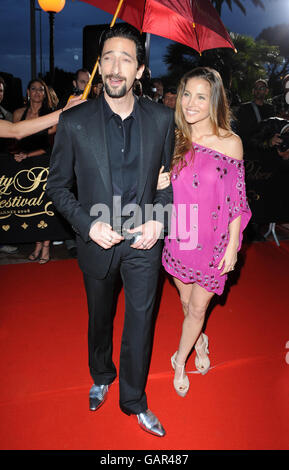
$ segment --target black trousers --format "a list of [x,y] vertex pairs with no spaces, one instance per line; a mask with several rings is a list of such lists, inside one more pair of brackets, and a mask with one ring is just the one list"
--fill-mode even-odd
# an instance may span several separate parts
[[138,414],[145,411],[148,407],[145,389],[150,360],[154,306],[158,284],[162,244],[160,240],[151,250],[137,250],[130,247],[129,240],[125,240],[116,245],[110,269],[105,279],[98,280],[84,274],[84,280],[87,296],[89,316],[88,341],[89,353],[89,366],[91,375],[96,385],[111,384],[117,375],[116,368],[112,359],[113,320],[115,312],[115,292],[120,273],[123,284],[125,299],[125,317],[121,343],[119,377],[120,408],[127,414]]

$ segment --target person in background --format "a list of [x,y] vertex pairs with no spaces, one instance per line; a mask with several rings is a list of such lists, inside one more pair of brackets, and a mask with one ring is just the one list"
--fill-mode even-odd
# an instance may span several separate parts
[[[52,112],[52,103],[50,94],[46,84],[42,79],[38,78],[30,81],[27,88],[27,104],[25,107],[17,109],[13,114],[13,122],[17,122],[32,119]],[[50,136],[56,133],[56,126],[53,127],[46,130],[25,138],[17,142],[17,149],[14,153],[14,157],[17,162],[20,162],[27,158],[37,157],[41,155],[50,154],[50,147],[51,145]],[[39,264],[46,264],[50,259],[49,252],[50,240],[45,240],[36,242],[35,249],[29,256],[29,260],[34,261],[39,260]]]
[[101,77],[98,77],[93,84],[91,88],[91,98],[98,98],[101,94],[103,91],[103,83]]
[[[84,68],[76,70],[72,85],[73,86],[72,90],[66,92],[61,98],[58,105],[58,109],[64,107],[70,98],[73,96],[81,96],[84,90],[90,79],[90,74],[88,70]],[[73,258],[77,258],[77,249],[76,242],[75,238],[65,240],[65,245],[68,251]],[[59,240],[53,242],[53,245],[59,245],[63,244],[63,241]],[[89,99],[92,97],[91,92],[88,98]]]
[[[260,122],[274,115],[274,107],[267,101],[269,89],[267,80],[259,78],[254,84],[252,91],[252,100],[248,102],[241,104],[236,115],[235,129],[237,134],[241,137],[244,149],[244,158],[245,162],[255,162],[260,161],[263,166],[265,159],[264,150],[256,148],[254,136],[258,131],[258,127]],[[248,227],[246,231],[247,239],[252,242],[255,241],[266,241],[261,232],[262,225],[254,220],[255,213],[260,213],[261,198],[256,203],[255,199],[252,203],[252,210],[253,216],[249,223]],[[253,190],[253,194],[258,193],[259,198],[261,193],[265,183],[261,181],[250,180],[250,173],[247,173],[248,182],[248,189]],[[278,136],[274,136],[272,143],[278,140]],[[257,203],[257,209],[254,207]]]
[[78,69],[75,73],[74,78],[72,81],[72,89],[68,90],[60,99],[58,105],[58,109],[63,108],[67,103],[69,99],[73,96],[78,96],[82,95],[83,92],[90,79],[90,75],[89,71],[83,68],[82,69]]
[[258,79],[255,83],[252,92],[252,100],[241,104],[237,113],[236,114],[237,125],[236,132],[241,138],[243,142],[246,158],[250,158],[250,154],[255,150],[250,148],[250,138],[255,132],[259,122],[274,115],[274,108],[270,103],[266,101],[269,91],[268,82],[264,79]]
[[282,82],[282,89],[283,87],[282,93],[272,98],[272,103],[274,110],[274,116],[289,120],[289,74],[286,74],[283,79]]
[[[0,75],[0,123],[3,119],[3,121],[7,121],[11,122],[12,120],[12,113],[11,113],[4,108],[1,104],[3,100],[5,91],[5,83],[4,79]],[[0,252],[8,254],[13,254],[17,252],[18,251],[18,247],[17,246],[9,245],[1,245],[0,243]],[[7,155],[8,149],[8,140],[4,138],[0,138],[0,154]]]
[[48,86],[48,90],[50,95],[52,108],[54,110],[58,109],[59,99],[54,89],[50,86]]
[[210,367],[208,337],[202,332],[207,308],[214,294],[221,295],[229,272],[234,270],[242,240],[242,233],[250,218],[251,212],[246,201],[242,140],[230,129],[231,118],[227,99],[221,77],[216,70],[205,67],[199,67],[185,74],[180,83],[178,90],[175,118],[177,128],[175,149],[171,167],[171,176],[174,204],[169,235],[165,240],[162,259],[164,268],[173,278],[179,292],[184,314],[184,319],[178,349],[171,358],[171,363],[175,372],[173,384],[178,395],[184,397],[189,389],[189,379],[185,372],[185,364],[194,345],[196,350],[195,364],[198,371],[202,374],[207,373]]
[[162,80],[160,78],[156,78],[152,80],[152,89],[153,93],[152,97],[153,101],[154,101],[158,103],[163,103],[163,92],[164,88]]
[[177,93],[177,92],[176,88],[172,87],[165,89],[164,95],[163,102],[164,105],[169,107],[174,110],[176,105]]
[[0,138],[15,139],[19,140],[30,135],[37,133],[57,125],[61,113],[73,107],[86,102],[79,97],[73,97],[66,105],[63,109],[56,110],[50,114],[46,115],[26,121],[13,122],[2,120],[0,118]]
[[30,135],[35,134],[58,124],[59,117],[62,112],[86,102],[83,100],[78,96],[77,96],[69,101],[63,109],[60,109],[44,116],[26,121],[13,122],[7,121],[0,121],[0,138],[11,139],[15,139],[19,140]]

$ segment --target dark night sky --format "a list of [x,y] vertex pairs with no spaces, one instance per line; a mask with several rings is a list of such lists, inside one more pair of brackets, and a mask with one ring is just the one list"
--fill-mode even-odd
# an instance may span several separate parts
[[[0,0],[0,16],[1,20],[0,37],[0,70],[21,78],[24,92],[27,84],[30,79],[30,0]],[[65,8],[55,16],[55,66],[72,72],[82,66],[82,35],[83,27],[87,25],[110,23],[112,16],[88,4],[79,1],[66,0]],[[248,15],[244,16],[235,4],[232,12],[224,5],[221,18],[226,27],[235,32],[255,37],[266,27],[289,22],[289,0],[262,0],[266,7],[265,11],[260,8],[254,7],[251,0],[244,0]],[[150,66],[153,77],[166,73],[166,66],[162,60],[170,41],[156,36],[151,36]],[[49,69],[49,30],[48,15],[43,11],[42,15],[43,73]],[[40,70],[39,51],[39,13],[37,13],[37,69]]]

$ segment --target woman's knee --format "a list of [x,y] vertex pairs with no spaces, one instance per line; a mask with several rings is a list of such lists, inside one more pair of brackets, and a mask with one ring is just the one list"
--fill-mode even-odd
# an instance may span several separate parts
[[185,317],[188,313],[189,305],[189,301],[185,299],[181,298],[181,302],[183,310]]
[[206,311],[206,307],[202,305],[194,305],[190,304],[188,305],[187,316],[192,320],[203,321],[205,317]]

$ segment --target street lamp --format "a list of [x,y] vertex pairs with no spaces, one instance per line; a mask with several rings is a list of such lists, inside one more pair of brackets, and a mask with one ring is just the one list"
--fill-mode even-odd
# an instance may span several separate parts
[[53,84],[54,76],[54,27],[55,13],[59,12],[64,8],[65,4],[65,0],[38,0],[39,5],[44,11],[48,12],[49,16],[50,32],[50,76],[51,84]]

